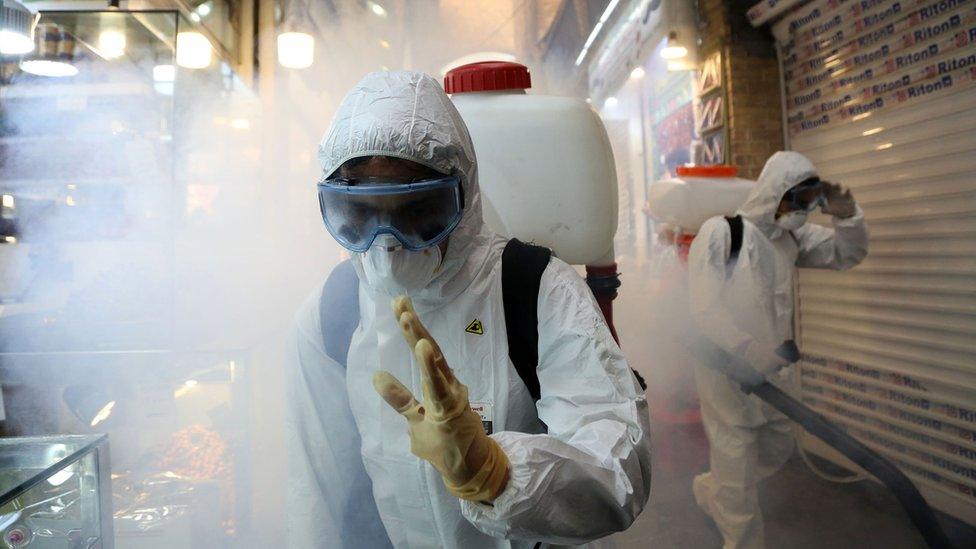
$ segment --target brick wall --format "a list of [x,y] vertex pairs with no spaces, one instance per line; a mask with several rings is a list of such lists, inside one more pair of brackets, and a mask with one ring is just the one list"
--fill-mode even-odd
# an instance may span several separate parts
[[721,51],[724,58],[725,82],[729,135],[729,162],[739,166],[742,177],[755,178],[770,155],[783,148],[779,72],[772,38],[767,28],[752,28],[744,15],[756,0],[699,0],[701,48],[701,57],[706,58],[716,51]]

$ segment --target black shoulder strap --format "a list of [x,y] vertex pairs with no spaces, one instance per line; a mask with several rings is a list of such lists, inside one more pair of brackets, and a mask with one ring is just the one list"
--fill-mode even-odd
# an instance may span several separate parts
[[326,354],[345,368],[351,339],[359,323],[359,305],[358,278],[351,260],[346,260],[335,267],[327,279],[323,288],[319,305],[320,325],[323,336]]
[[742,245],[743,235],[743,222],[741,214],[733,217],[726,216],[725,218],[729,225],[731,234],[731,245],[729,257],[730,260],[737,258]]
[[537,373],[538,357],[538,315],[537,304],[542,275],[549,263],[552,253],[547,248],[526,244],[514,238],[507,243],[502,255],[502,281],[503,303],[510,360],[535,401],[540,400],[541,392]]

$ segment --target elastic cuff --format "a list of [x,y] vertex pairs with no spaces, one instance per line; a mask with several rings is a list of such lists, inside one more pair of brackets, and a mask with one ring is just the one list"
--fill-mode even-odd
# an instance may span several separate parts
[[493,439],[488,438],[489,449],[488,458],[473,478],[463,485],[455,486],[445,480],[445,484],[450,493],[461,499],[477,502],[493,501],[505,488],[508,478],[509,460],[499,445]]

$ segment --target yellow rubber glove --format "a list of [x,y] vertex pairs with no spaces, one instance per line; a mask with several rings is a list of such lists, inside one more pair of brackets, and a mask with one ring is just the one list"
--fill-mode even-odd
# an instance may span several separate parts
[[418,402],[408,389],[387,371],[378,371],[373,378],[374,388],[386,402],[407,419],[413,454],[431,463],[441,474],[448,490],[457,497],[473,501],[492,501],[501,493],[508,481],[509,461],[499,445],[486,435],[480,416],[470,409],[467,387],[459,382],[446,362],[440,348],[420,321],[409,298],[401,296],[393,300],[393,309],[404,337],[421,368],[424,403]]

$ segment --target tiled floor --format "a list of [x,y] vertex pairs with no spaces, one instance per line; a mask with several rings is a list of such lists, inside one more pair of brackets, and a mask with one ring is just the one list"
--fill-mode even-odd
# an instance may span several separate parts
[[[795,454],[791,461],[761,487],[761,500],[766,526],[766,541],[769,548],[811,549],[856,547],[893,549],[926,547],[893,496],[882,485],[869,481],[843,485],[827,482],[814,475]],[[655,459],[651,502],[632,528],[616,537],[617,546],[623,549],[657,547],[716,548],[721,546],[721,536],[708,518],[696,506],[691,491],[691,478],[707,468],[707,442],[699,424],[673,426],[656,422],[654,435]],[[944,515],[939,515],[942,523],[956,547],[976,547],[976,529]]]

